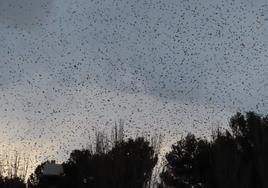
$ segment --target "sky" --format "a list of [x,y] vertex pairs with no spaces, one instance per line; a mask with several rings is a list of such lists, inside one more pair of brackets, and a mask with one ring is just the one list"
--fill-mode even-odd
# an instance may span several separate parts
[[49,0],[0,0],[0,141],[3,152],[10,148],[31,154],[32,165],[47,159],[64,160],[72,149],[85,147],[89,142],[89,138],[98,130],[108,130],[117,122],[123,120],[127,134],[151,134],[160,133],[166,136],[166,142],[175,140],[181,136],[190,132],[200,135],[210,135],[211,131],[219,126],[226,127],[231,116],[238,111],[244,112],[252,110],[264,115],[268,112],[268,31],[268,3],[264,0],[216,0],[212,1],[178,0]]

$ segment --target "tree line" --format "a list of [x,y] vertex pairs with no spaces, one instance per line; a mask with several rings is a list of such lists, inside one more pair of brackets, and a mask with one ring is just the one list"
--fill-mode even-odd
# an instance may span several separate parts
[[252,112],[248,112],[245,116],[240,113],[238,113],[231,118],[229,125],[229,129],[224,131],[216,131],[210,141],[201,138],[197,138],[191,134],[182,139],[172,146],[172,150],[166,156],[167,163],[163,171],[160,175],[161,179],[161,183],[158,187],[199,188],[268,188],[268,116],[262,117]]
[[[55,187],[74,188],[145,188],[153,187],[162,188],[268,188],[268,116],[262,116],[253,112],[249,112],[245,114],[237,113],[230,119],[228,128],[224,130],[218,130],[214,131],[211,138],[201,138],[194,135],[190,134],[182,138],[172,145],[171,150],[164,156],[165,162],[157,179],[154,175],[153,171],[158,161],[161,142],[161,137],[155,136],[150,139],[143,137],[131,138],[125,139],[122,126],[115,127],[112,135],[112,140],[110,140],[102,133],[97,133],[95,147],[72,151],[68,160],[62,163],[64,171],[63,176],[55,182]],[[29,188],[47,188],[49,183],[42,170],[45,162],[38,166],[30,176],[27,181]],[[23,187],[25,184],[23,179],[17,176],[7,177],[2,176],[0,179],[0,187],[6,188]]]

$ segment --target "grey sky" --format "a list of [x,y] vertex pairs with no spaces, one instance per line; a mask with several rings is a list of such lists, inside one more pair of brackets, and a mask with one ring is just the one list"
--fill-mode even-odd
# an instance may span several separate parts
[[[129,129],[150,131],[156,129],[173,136],[189,131],[204,133],[208,133],[217,122],[226,122],[228,117],[237,110],[245,111],[254,110],[260,113],[266,113],[268,109],[268,65],[267,61],[268,19],[268,7],[265,0],[210,1],[134,0],[117,1],[107,0],[98,1],[78,0],[19,0],[0,0],[0,106],[0,123],[2,131],[2,143],[8,145],[15,143],[14,147],[26,146],[34,149],[34,142],[43,153],[35,152],[43,157],[47,151],[60,158],[63,152],[85,144],[88,135],[97,127],[105,128],[122,118]],[[68,147],[63,147],[68,139]]]

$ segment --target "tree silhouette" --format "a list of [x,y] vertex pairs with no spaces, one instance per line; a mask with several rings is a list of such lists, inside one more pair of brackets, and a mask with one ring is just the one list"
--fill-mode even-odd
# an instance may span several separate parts
[[184,188],[200,187],[201,188],[209,186],[210,170],[208,166],[209,150],[209,143],[205,140],[196,138],[194,135],[190,134],[184,138],[176,143],[176,144],[172,146],[172,151],[166,155],[167,164],[166,169],[160,176],[162,178],[164,185],[163,183],[162,187],[169,186]]
[[[236,143],[236,146],[240,149],[243,160],[243,167],[247,169],[240,170],[243,172],[245,171],[249,173],[246,174],[247,175],[248,187],[256,187],[264,188],[268,187],[268,124],[268,120],[267,116],[263,117],[253,112],[247,112],[246,117],[239,113],[238,113],[231,119],[230,126],[234,135]],[[243,175],[245,178],[245,173]]]
[[21,178],[17,177],[12,178],[6,177],[1,177],[0,180],[0,187],[3,188],[25,188],[25,184]]
[[24,155],[20,155],[16,150],[14,151],[10,151],[6,154],[5,159],[1,159],[0,176],[0,187],[3,188],[24,188],[25,186],[24,180],[27,173],[28,168],[29,160],[28,156]]
[[46,162],[43,162],[43,163],[37,166],[34,172],[35,173],[32,173],[29,177],[28,181],[28,185],[31,187],[36,187],[40,186],[40,183],[43,175],[42,173],[42,169]]
[[153,147],[151,147],[149,142],[144,140],[144,138],[138,138],[134,140],[130,139],[128,141],[120,143],[109,152],[109,156],[112,160],[112,164],[111,168],[113,169],[113,173],[114,175],[112,180],[115,187],[121,188],[125,187],[136,188],[140,187],[141,188],[147,186],[150,180],[152,173],[152,171],[157,161],[157,157],[154,152]]
[[210,145],[210,150],[209,167],[211,170],[212,179],[211,177],[213,187],[220,188],[228,187],[233,188],[237,188],[241,186],[245,186],[243,181],[240,181],[244,178],[241,173],[243,171],[244,175],[247,174],[246,167],[242,171],[243,163],[243,156],[240,149],[236,146],[236,141],[232,135],[227,131],[223,133],[218,131],[213,137],[214,137]]
[[213,135],[213,139],[209,142],[199,138],[195,138],[193,135],[189,135],[172,146],[172,150],[166,156],[167,164],[165,169],[160,175],[162,182],[160,187],[171,186],[181,188],[195,188],[199,187],[228,188],[268,188],[268,117],[263,117],[253,112],[248,112],[245,116],[240,113],[238,113],[231,118],[229,125],[231,129],[230,131],[227,130],[223,132],[218,131]]
[[154,167],[157,161],[157,158],[152,147],[148,144],[150,143],[141,138],[134,139],[136,140],[131,139],[124,141],[118,142],[109,152],[105,153],[93,153],[88,150],[76,150],[72,152],[68,161],[64,165],[64,170],[66,175],[65,179],[66,183],[65,187],[75,187],[80,188],[84,187],[97,188],[104,188],[108,187],[113,188],[123,188],[127,187],[132,188],[139,188],[146,187],[151,177],[153,167]]
[[[161,182],[159,188],[169,187],[182,188],[268,188],[268,117],[263,117],[250,111],[246,115],[238,113],[231,118],[229,123],[230,129],[214,132],[211,140],[198,138],[191,134],[189,134],[173,145],[170,152],[166,154],[166,164],[163,171],[160,175]],[[59,186],[66,188],[129,188],[146,188],[150,186],[150,182],[152,178],[152,171],[157,162],[157,156],[160,146],[158,137],[151,139],[151,143],[142,137],[134,139],[124,139],[123,130],[121,123],[119,128],[116,126],[111,137],[112,141],[108,140],[104,133],[100,133],[96,134],[96,144],[94,149],[73,150],[70,155],[69,159],[63,164],[65,175],[60,181]],[[45,163],[42,163],[29,178],[29,185],[34,188],[42,188],[47,186],[47,182],[42,173],[42,168]],[[0,187],[8,188],[19,187],[24,185],[20,178],[12,177],[6,178],[0,177]]]

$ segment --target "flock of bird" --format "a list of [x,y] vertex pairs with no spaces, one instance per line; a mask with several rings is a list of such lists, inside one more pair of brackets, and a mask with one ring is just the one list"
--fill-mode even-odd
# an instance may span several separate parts
[[265,0],[254,1],[248,0],[223,0],[207,1],[185,0],[174,1],[160,0],[155,1],[149,0],[97,0],[93,1],[81,0],[36,0],[8,1],[0,0],[0,142],[3,148],[10,147],[32,153],[33,165],[47,159],[65,160],[72,149],[84,147],[98,130],[108,130],[121,118],[124,122],[127,135],[160,133],[166,136],[166,143],[178,139],[183,133],[192,132],[201,136],[208,135],[215,126],[227,126],[228,118],[235,112],[253,110],[264,114],[268,109],[268,52],[268,6]]

